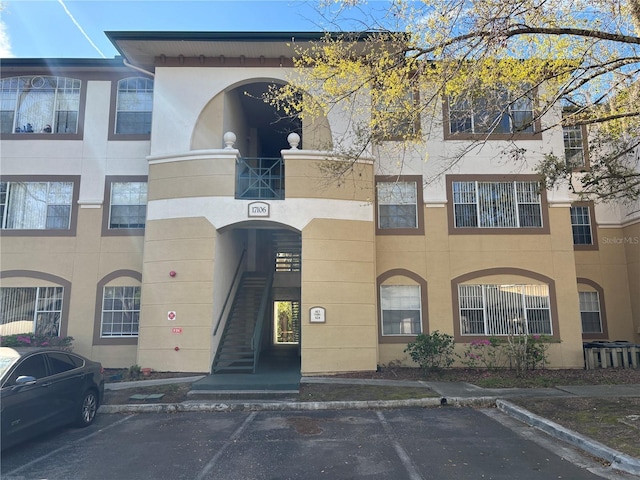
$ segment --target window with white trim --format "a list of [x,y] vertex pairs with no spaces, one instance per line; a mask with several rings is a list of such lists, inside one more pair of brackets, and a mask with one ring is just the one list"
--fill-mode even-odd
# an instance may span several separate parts
[[588,206],[575,205],[570,207],[570,215],[572,228],[573,240],[574,245],[591,245],[593,244],[590,209]]
[[76,134],[78,130],[78,122],[81,86],[81,80],[72,78],[53,76],[21,76],[2,79],[0,83],[0,133],[4,134],[13,133],[33,133]]
[[539,334],[552,335],[552,328],[549,291],[548,285],[503,285],[481,284],[459,284],[458,290],[460,329],[462,335],[479,335],[496,336],[526,334],[530,335]]
[[563,130],[564,145],[565,161],[568,167],[575,168],[584,167],[586,163],[585,160],[584,150],[583,127],[579,125],[577,126],[564,126]]
[[101,337],[127,337],[138,336],[140,311],[140,292],[141,290],[139,286],[106,286],[103,291],[102,313],[101,324]]
[[47,229],[58,230],[70,230],[73,195],[73,182],[0,182],[0,206],[1,224],[2,230],[43,230]]
[[463,96],[448,104],[449,122],[449,134],[497,134],[534,133],[533,117],[533,99],[529,96],[515,97],[504,88],[499,88],[492,92],[486,92],[483,97]]
[[115,134],[150,134],[152,118],[153,91],[154,83],[151,79],[140,77],[132,77],[119,80],[117,90]]
[[599,294],[595,291],[584,291],[579,293],[579,301],[582,329],[582,334],[595,333],[603,333],[602,325]]
[[109,229],[140,229],[145,227],[146,217],[147,191],[147,182],[113,182],[111,185]]
[[542,227],[542,212],[539,182],[488,182],[466,181],[452,183],[454,211],[454,227],[459,228],[517,228]]
[[0,334],[7,335],[29,333],[46,336],[59,336],[63,305],[63,287],[0,287]]
[[418,335],[422,333],[421,290],[419,285],[382,285],[380,288],[380,297],[382,317],[382,335]]
[[417,182],[412,182],[399,181],[395,182],[377,182],[377,189],[378,217],[378,229],[391,229],[418,228],[417,188],[418,188]]

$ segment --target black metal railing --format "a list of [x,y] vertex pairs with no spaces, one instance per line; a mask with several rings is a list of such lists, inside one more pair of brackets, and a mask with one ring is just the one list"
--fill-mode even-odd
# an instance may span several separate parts
[[282,158],[240,158],[236,163],[236,199],[284,199],[284,163]]

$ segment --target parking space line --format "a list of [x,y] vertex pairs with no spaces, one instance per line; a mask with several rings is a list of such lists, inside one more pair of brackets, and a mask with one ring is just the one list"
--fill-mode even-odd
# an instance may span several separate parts
[[88,435],[78,439],[72,442],[35,459],[5,474],[7,476],[15,475],[48,458],[58,454],[60,452],[73,446],[82,441],[84,441],[104,432],[126,421],[135,415],[129,415],[115,422],[97,430],[94,432]]
[[244,431],[253,420],[257,414],[257,412],[252,412],[244,421],[233,433],[225,443],[211,459],[195,479],[196,480],[201,480],[205,478],[211,471],[215,466],[221,456],[228,447],[237,440]]
[[382,425],[386,435],[390,440],[395,450],[411,480],[424,480],[417,469],[415,465],[406,451],[397,440],[393,432],[384,415],[380,410],[376,412],[378,418]]

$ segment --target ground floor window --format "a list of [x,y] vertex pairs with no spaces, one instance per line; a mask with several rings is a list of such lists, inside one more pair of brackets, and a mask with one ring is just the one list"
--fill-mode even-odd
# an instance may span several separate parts
[[582,333],[602,333],[602,327],[600,303],[598,292],[592,291],[587,291],[585,292],[579,292],[579,300],[582,328]]
[[539,334],[552,335],[552,328],[549,292],[548,285],[511,285],[464,284],[458,285],[460,325],[462,335],[504,335],[525,334],[532,335]]
[[0,291],[0,334],[7,335],[26,333],[32,333],[45,336],[59,336],[63,304],[63,287],[2,287]]
[[421,293],[419,285],[382,285],[380,288],[380,297],[382,316],[382,335],[418,335],[422,333]]
[[138,335],[140,311],[140,292],[141,290],[139,286],[109,286],[104,288],[103,292],[101,331],[101,337],[129,337]]

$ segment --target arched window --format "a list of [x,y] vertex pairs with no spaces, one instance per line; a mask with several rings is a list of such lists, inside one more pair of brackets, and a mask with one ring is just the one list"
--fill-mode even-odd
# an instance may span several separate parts
[[467,273],[451,280],[454,313],[454,330],[456,341],[464,342],[488,336],[529,335],[546,335],[558,337],[559,332],[555,283],[553,279],[538,273],[516,268],[501,267]]
[[578,296],[582,330],[582,336],[584,340],[599,339],[604,339],[608,338],[608,328],[607,324],[604,294],[603,288],[597,283],[589,279],[583,278],[578,278]]
[[153,96],[153,80],[141,77],[133,77],[119,80],[117,91],[115,134],[150,134],[151,128]]
[[117,270],[102,278],[98,283],[96,293],[96,311],[94,323],[94,332],[93,345],[109,345],[113,344],[128,345],[136,345],[138,335],[141,303],[141,285],[142,277],[140,273],[130,270]]
[[2,79],[0,83],[0,134],[19,133],[76,134],[78,130],[78,118],[80,103],[81,80],[72,78],[52,76],[22,76]]
[[407,343],[412,337],[428,332],[427,303],[427,284],[425,280],[413,272],[403,269],[392,269],[378,276],[379,310],[379,330],[381,343]]

